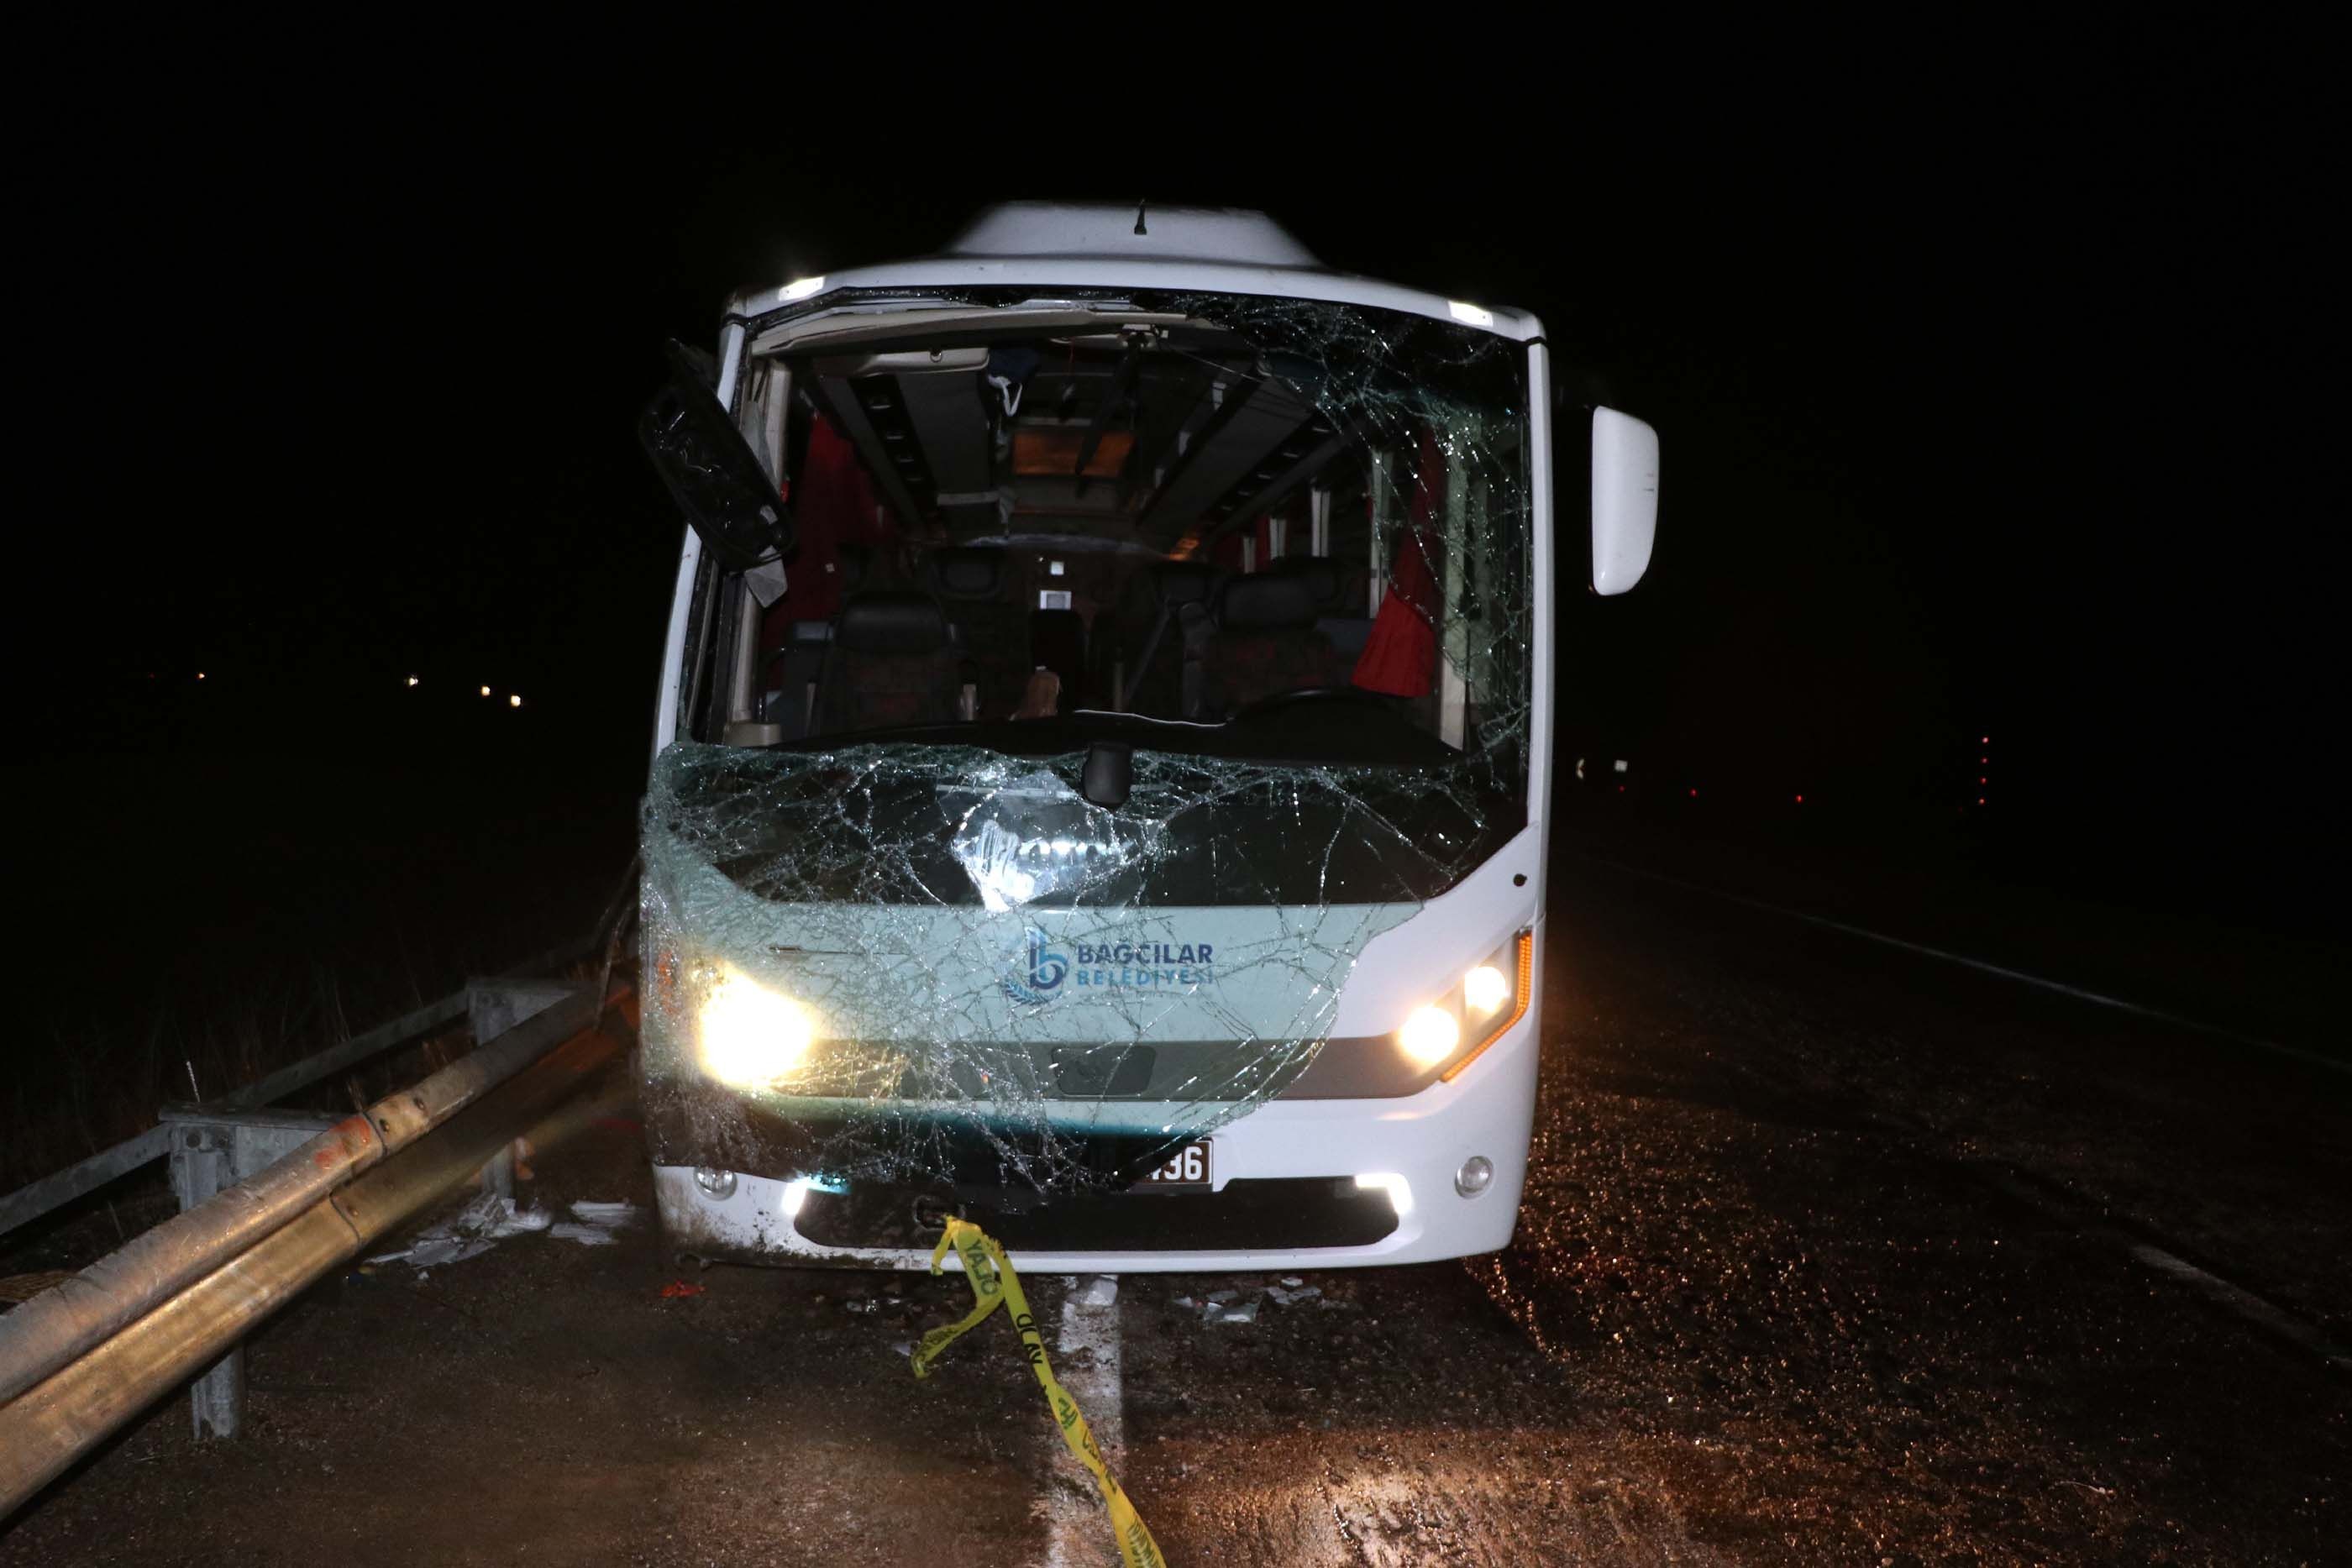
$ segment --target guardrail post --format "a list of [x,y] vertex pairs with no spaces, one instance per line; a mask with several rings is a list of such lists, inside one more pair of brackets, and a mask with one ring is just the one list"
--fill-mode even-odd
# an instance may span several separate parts
[[[183,1213],[201,1204],[232,1183],[230,1138],[208,1124],[189,1123],[172,1127],[169,1165],[172,1186]],[[192,1412],[194,1435],[200,1441],[211,1437],[234,1437],[240,1427],[244,1399],[243,1350],[241,1345],[232,1349],[191,1385]]]
[[[478,1045],[494,1039],[572,994],[575,988],[562,982],[476,978],[468,981],[469,1015],[473,1036]],[[484,1190],[508,1200],[514,1197],[516,1146],[510,1143],[482,1168],[478,1179]]]
[[[334,1115],[264,1110],[237,1111],[204,1106],[169,1105],[158,1116],[170,1134],[169,1160],[172,1185],[183,1213],[197,1206],[225,1188],[255,1175],[336,1123]],[[241,1427],[245,1399],[244,1349],[239,1343],[190,1385],[194,1431],[198,1439],[237,1437]]]

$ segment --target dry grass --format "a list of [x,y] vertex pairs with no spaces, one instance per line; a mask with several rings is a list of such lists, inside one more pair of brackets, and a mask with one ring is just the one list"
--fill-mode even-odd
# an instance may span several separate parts
[[[0,1096],[0,1191],[8,1190],[135,1135],[154,1124],[160,1105],[214,1098],[446,993],[463,981],[462,971],[426,983],[409,969],[379,967],[355,979],[316,966],[304,974],[278,976],[273,983],[228,988],[216,983],[175,989],[170,999],[132,1022],[95,1013],[84,1030],[52,1025],[47,1051],[34,1051]],[[317,1085],[294,1100],[315,1108],[337,1107],[388,1071],[446,1064],[467,1039],[463,1028],[389,1052],[366,1072]]]

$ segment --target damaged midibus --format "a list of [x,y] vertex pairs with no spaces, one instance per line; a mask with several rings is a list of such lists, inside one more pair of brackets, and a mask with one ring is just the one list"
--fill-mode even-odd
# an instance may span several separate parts
[[1591,585],[1622,592],[1645,570],[1654,523],[1657,441],[1646,424],[1605,409],[1556,414],[1541,326],[1534,318],[1327,271],[1280,227],[1255,214],[1015,204],[987,212],[940,256],[789,283],[731,301],[715,361],[683,349],[639,433],[689,519],[667,637],[644,834],[643,1098],[663,1220],[679,1250],[709,1258],[920,1267],[950,1214],[978,1221],[1030,1270],[1234,1269],[1421,1261],[1499,1249],[1514,1228],[1536,1090],[1551,734],[1554,549],[1582,576],[1582,530],[1554,532],[1555,425],[1580,492],[1590,440]]

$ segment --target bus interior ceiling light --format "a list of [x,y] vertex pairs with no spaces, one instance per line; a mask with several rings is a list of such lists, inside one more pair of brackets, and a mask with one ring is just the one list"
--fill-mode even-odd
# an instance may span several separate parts
[[[639,818],[647,950],[701,955],[711,982],[647,989],[640,1069],[648,1123],[691,1133],[687,1166],[835,1176],[853,1184],[992,1184],[1044,1193],[1113,1190],[1284,1094],[1323,1054],[1372,943],[1385,966],[1424,961],[1408,927],[1528,831],[1538,558],[1528,350],[1473,305],[1432,317],[1328,301],[1162,291],[1150,301],[1170,345],[1136,350],[1115,331],[1040,340],[1017,416],[985,392],[982,367],[921,368],[922,324],[856,352],[785,345],[779,360],[748,359],[742,395],[783,390],[802,440],[865,441],[904,460],[867,473],[940,564],[1001,571],[991,590],[937,576],[854,591],[810,683],[856,659],[941,673],[940,728],[834,722],[820,692],[792,706],[818,727],[787,742],[724,746],[725,692],[656,755]],[[1382,1065],[1433,1079],[1496,1040],[1524,1011],[1517,937],[1483,960],[1416,974],[1416,1004],[1355,1028]],[[1008,634],[1025,651],[1032,631],[1068,635],[1061,711],[1033,727],[1010,716],[1028,669],[980,678],[982,720],[956,731],[957,662]],[[1013,474],[991,431],[1085,431],[1097,420],[1134,435],[1144,456],[1110,477]],[[1336,587],[1298,569],[1245,573],[1244,543],[1269,560],[1270,517],[1285,524],[1287,558],[1325,531]],[[1248,683],[1312,654],[1316,699],[1255,709]],[[1089,799],[1084,769],[1095,743],[1132,744],[1127,790]],[[703,695],[730,666],[718,630],[704,643]],[[1208,610],[1168,597],[1192,575],[1221,584]],[[1404,1176],[1355,1176],[1412,1211]],[[1073,593],[1076,611],[1035,608],[1045,580]],[[1114,712],[1113,663],[1142,695]],[[805,1107],[788,1141],[775,1130],[783,1099]],[[1385,618],[1373,616],[1368,576],[1385,585]],[[1018,497],[1009,524],[993,501],[1000,487]],[[1127,1140],[1113,1158],[1096,1143],[1108,1129]],[[1314,594],[1361,594],[1336,610]]]

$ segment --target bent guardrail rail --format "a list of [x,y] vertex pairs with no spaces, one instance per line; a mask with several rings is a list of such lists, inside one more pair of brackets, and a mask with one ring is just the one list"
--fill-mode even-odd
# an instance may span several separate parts
[[[534,1130],[622,1051],[622,1039],[601,1027],[608,1007],[631,999],[626,987],[604,997],[581,993],[512,1029],[460,1062],[321,1134],[270,1167],[142,1238],[0,1321],[0,1379],[14,1396],[0,1406],[0,1520],[8,1515],[117,1427],[221,1356],[300,1291],[425,1206],[475,1176],[517,1137]],[[39,1302],[51,1303],[20,1326],[18,1319]]]
[[424,1081],[333,1124],[260,1172],[134,1238],[90,1267],[0,1317],[0,1401],[12,1398],[193,1281],[280,1228],[320,1197],[414,1142],[593,1021],[603,1000],[583,992],[575,993]]
[[[274,1071],[220,1098],[220,1106],[241,1108],[265,1106],[379,1054],[467,1017],[478,991],[499,982],[473,978],[457,991]],[[171,1127],[159,1124],[0,1197],[0,1236],[45,1215],[170,1152]],[[602,931],[563,945],[516,967],[514,974],[532,973],[574,961],[594,951]]]
[[[207,1105],[166,1108],[157,1127],[0,1199],[0,1233],[168,1152],[184,1211],[0,1317],[0,1521],[125,1420],[209,1365],[194,1388],[198,1431],[234,1432],[242,1387],[241,1340],[306,1286],[429,1203],[475,1176],[505,1189],[515,1138],[568,1131],[564,1103],[623,1050],[604,1023],[617,1005],[635,1032],[634,988],[612,984],[635,872],[634,861],[604,915],[584,938],[543,954],[528,967],[547,968],[603,951],[602,968],[586,986],[485,979],[265,1077]],[[257,1107],[468,1013],[477,1048],[425,1081],[331,1124]]]

